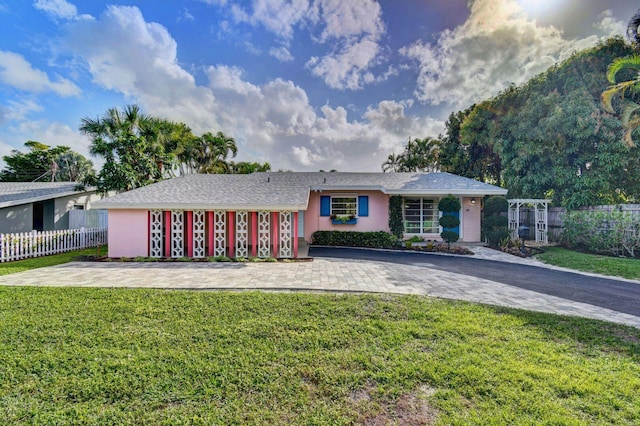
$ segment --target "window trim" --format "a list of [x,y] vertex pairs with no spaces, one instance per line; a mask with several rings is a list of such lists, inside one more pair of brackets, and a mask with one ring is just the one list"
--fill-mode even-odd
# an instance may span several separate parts
[[345,194],[339,193],[331,194],[330,197],[329,209],[330,217],[341,215],[339,216],[348,216],[351,214],[340,214],[334,213],[334,207],[333,202],[334,198],[354,198],[355,212],[354,217],[359,217],[358,194],[350,193]]
[[[407,235],[439,235],[442,231],[442,229],[438,223],[436,227],[429,228],[438,230],[435,232],[424,232],[424,223],[426,219],[424,213],[424,200],[430,200],[434,205],[434,210],[438,211],[437,219],[441,218],[442,212],[436,209],[440,198],[436,196],[423,196],[417,195],[415,196],[403,196],[402,210],[403,224],[403,233]],[[420,199],[420,211],[419,232],[407,232],[406,221],[407,223],[406,215],[406,211],[405,206],[406,200],[417,200]],[[435,216],[431,216],[432,219]]]

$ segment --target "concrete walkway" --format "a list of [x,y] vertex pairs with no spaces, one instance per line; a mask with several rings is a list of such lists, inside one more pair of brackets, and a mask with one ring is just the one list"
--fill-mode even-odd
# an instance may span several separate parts
[[[117,287],[208,290],[255,289],[289,291],[297,290],[310,291],[363,292],[417,294],[553,313],[599,319],[640,327],[640,317],[621,313],[607,309],[543,294],[479,278],[428,268],[384,262],[318,258],[310,262],[250,263],[115,263],[74,262],[0,277],[0,285],[12,286],[97,287],[113,288]],[[485,255],[497,256],[496,252]]]

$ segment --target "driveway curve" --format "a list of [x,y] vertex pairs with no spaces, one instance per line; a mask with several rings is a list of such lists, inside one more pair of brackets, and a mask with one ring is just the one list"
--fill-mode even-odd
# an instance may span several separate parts
[[[508,263],[474,258],[470,256],[454,256],[406,251],[388,251],[331,247],[311,247],[309,254],[315,258],[354,259],[363,261],[384,262],[432,270],[446,271],[500,283],[519,288],[572,301],[596,306],[640,317],[640,283],[627,280],[621,280],[517,263]],[[428,271],[424,279],[428,282]]]

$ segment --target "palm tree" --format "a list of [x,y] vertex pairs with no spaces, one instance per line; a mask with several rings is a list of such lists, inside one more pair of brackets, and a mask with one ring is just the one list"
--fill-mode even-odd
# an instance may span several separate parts
[[391,172],[402,172],[402,164],[404,160],[403,156],[401,154],[397,155],[392,153],[390,154],[382,165],[382,169],[384,173]]
[[[636,55],[615,59],[609,66],[607,72],[607,79],[612,85],[601,94],[601,101],[605,110],[610,113],[615,114],[615,110],[613,106],[613,99],[620,96],[622,100],[622,111],[620,116],[620,120],[625,130],[623,137],[623,141],[627,147],[631,148],[635,146],[632,136],[633,132],[640,126],[640,105],[634,101],[624,96],[628,93],[633,98],[640,90],[640,56]],[[637,50],[640,46],[640,33],[637,32],[640,25],[640,9],[631,19],[627,26],[627,37]]]
[[180,125],[149,116],[143,113],[137,105],[127,105],[123,109],[111,108],[101,117],[94,119],[84,117],[81,122],[80,131],[92,138],[90,149],[91,154],[105,158],[105,164],[98,176],[98,190],[103,193],[112,190],[124,191],[140,187],[161,180],[167,176],[164,165],[168,162],[170,171],[172,165],[170,152],[166,150],[169,130]]
[[227,159],[231,153],[234,158],[237,153],[237,146],[234,138],[226,136],[222,132],[218,132],[214,136],[210,131],[197,138],[193,138],[179,156],[180,161],[185,165],[186,173],[229,173],[231,169]]

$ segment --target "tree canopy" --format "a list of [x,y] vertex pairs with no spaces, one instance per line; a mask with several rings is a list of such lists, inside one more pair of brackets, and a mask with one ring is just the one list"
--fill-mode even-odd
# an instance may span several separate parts
[[10,155],[2,156],[6,166],[0,173],[0,181],[11,182],[50,181],[80,182],[94,175],[93,163],[85,157],[66,146],[58,146],[54,147],[35,141],[27,141],[24,145],[28,149],[27,153],[16,150],[12,150]]
[[[554,66],[520,86],[512,85],[495,97],[450,115],[446,123],[446,135],[440,137],[437,153],[429,153],[430,158],[437,158],[437,166],[442,170],[509,188],[509,197],[520,198],[551,198],[554,204],[572,208],[587,205],[615,203],[639,199],[640,193],[640,153],[637,147],[622,142],[625,131],[624,122],[601,104],[601,95],[607,86],[606,74],[609,65],[618,58],[629,56],[634,50],[620,38],[612,38],[591,49],[576,53],[565,61]],[[382,167],[389,171],[401,171],[406,152],[397,156],[391,155]]]
[[[103,116],[96,118],[83,118],[80,130],[91,137],[91,153],[105,159],[105,164],[95,179],[85,182],[97,186],[99,192],[118,191],[125,191],[144,186],[167,178],[190,173],[232,173],[236,171],[227,159],[231,154],[234,158],[238,150],[235,140],[221,132],[215,134],[208,132],[200,136],[195,136],[186,124],[147,115],[136,105],[128,105],[121,109],[111,108]],[[248,170],[252,167],[270,169],[268,163],[261,165],[257,163],[253,166],[249,163],[238,163],[238,170]]]

